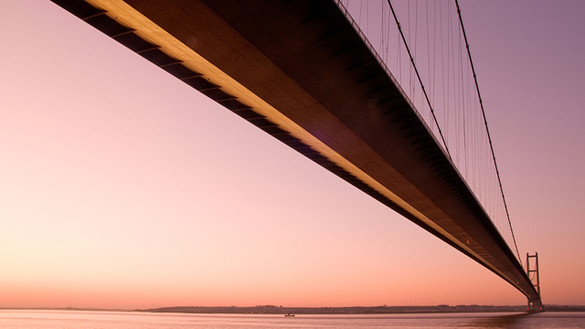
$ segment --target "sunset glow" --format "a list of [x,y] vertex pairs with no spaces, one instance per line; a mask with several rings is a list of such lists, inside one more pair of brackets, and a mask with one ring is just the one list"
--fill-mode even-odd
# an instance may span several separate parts
[[[16,1],[0,0],[0,35],[4,46],[0,56],[0,225],[0,307],[146,308],[179,305],[262,305],[313,306],[481,304],[525,304],[524,296],[497,276],[349,184],[197,92],[49,1],[31,0]],[[545,304],[585,304],[584,216],[585,176],[583,89],[585,85],[585,38],[585,3],[578,1],[497,1],[482,2],[462,1],[495,147],[521,254],[539,252],[543,298]]]

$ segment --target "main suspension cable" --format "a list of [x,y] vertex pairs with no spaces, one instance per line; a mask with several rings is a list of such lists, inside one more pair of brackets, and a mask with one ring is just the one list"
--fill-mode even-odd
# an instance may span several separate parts
[[441,129],[437,120],[436,116],[425,88],[415,63],[409,47],[396,14],[391,2],[391,0],[387,0],[388,3],[391,10],[399,31],[404,44],[417,77],[420,84],[427,103],[428,105],[434,121],[437,128],[442,141],[446,152],[450,160],[453,161],[446,142]]
[[522,267],[522,263],[517,244],[508,209],[507,203],[505,197],[501,179],[497,163],[492,141],[488,126],[485,112],[484,107],[479,88],[475,69],[473,63],[468,41],[465,30],[463,22],[460,8],[458,0],[455,0],[455,2],[458,14],[462,32],[465,42],[472,72],[478,97],[485,127],[488,139],[493,161],[501,194],[505,211],[509,225],[515,248],[518,259]]

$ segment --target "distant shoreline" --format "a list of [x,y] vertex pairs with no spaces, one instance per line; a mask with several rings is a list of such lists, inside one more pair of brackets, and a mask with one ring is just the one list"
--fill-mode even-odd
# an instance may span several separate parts
[[[526,305],[504,306],[482,305],[458,305],[452,306],[448,305],[426,306],[378,306],[368,307],[364,306],[348,307],[287,307],[272,305],[261,305],[250,307],[239,307],[235,306],[223,307],[181,306],[136,310],[140,312],[171,313],[208,313],[231,314],[341,314],[400,314],[433,313],[463,313],[486,312],[526,312]],[[585,312],[585,305],[545,305],[545,311],[556,312]]]
[[[514,312],[521,313],[526,312],[526,305],[501,306],[487,305],[459,305],[413,306],[366,306],[344,307],[290,307],[271,305],[260,305],[258,306],[243,307],[237,306],[179,306],[144,309],[115,309],[93,308],[78,308],[66,307],[58,308],[36,307],[0,307],[0,311],[21,310],[77,311],[127,312],[177,313],[208,314],[263,314],[270,315],[299,314],[331,315],[354,314],[416,314],[439,313],[483,313]],[[552,312],[585,312],[585,305],[545,305],[545,311]]]

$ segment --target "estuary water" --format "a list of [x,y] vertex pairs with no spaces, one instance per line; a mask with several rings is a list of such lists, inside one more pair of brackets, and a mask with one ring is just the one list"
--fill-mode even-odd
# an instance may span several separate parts
[[585,328],[585,313],[565,313],[549,312],[534,314],[502,313],[471,313],[425,314],[355,315],[297,315],[293,317],[285,317],[281,315],[201,314],[118,312],[15,310],[0,310],[0,328],[7,329],[119,329],[160,329],[164,328],[183,329],[248,329],[252,328],[271,329],[295,329],[326,328],[355,329],[364,328],[371,329],[394,328],[509,328],[563,328]]

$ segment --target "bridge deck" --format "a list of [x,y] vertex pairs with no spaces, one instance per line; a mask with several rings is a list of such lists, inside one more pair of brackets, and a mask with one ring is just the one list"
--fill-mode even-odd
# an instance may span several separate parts
[[430,132],[396,82],[370,50],[345,16],[332,0],[251,1],[237,2],[226,0],[126,0],[53,0],[58,4],[262,129],[401,214],[486,267],[510,283],[531,299],[538,300],[538,295],[526,274],[478,201]]

